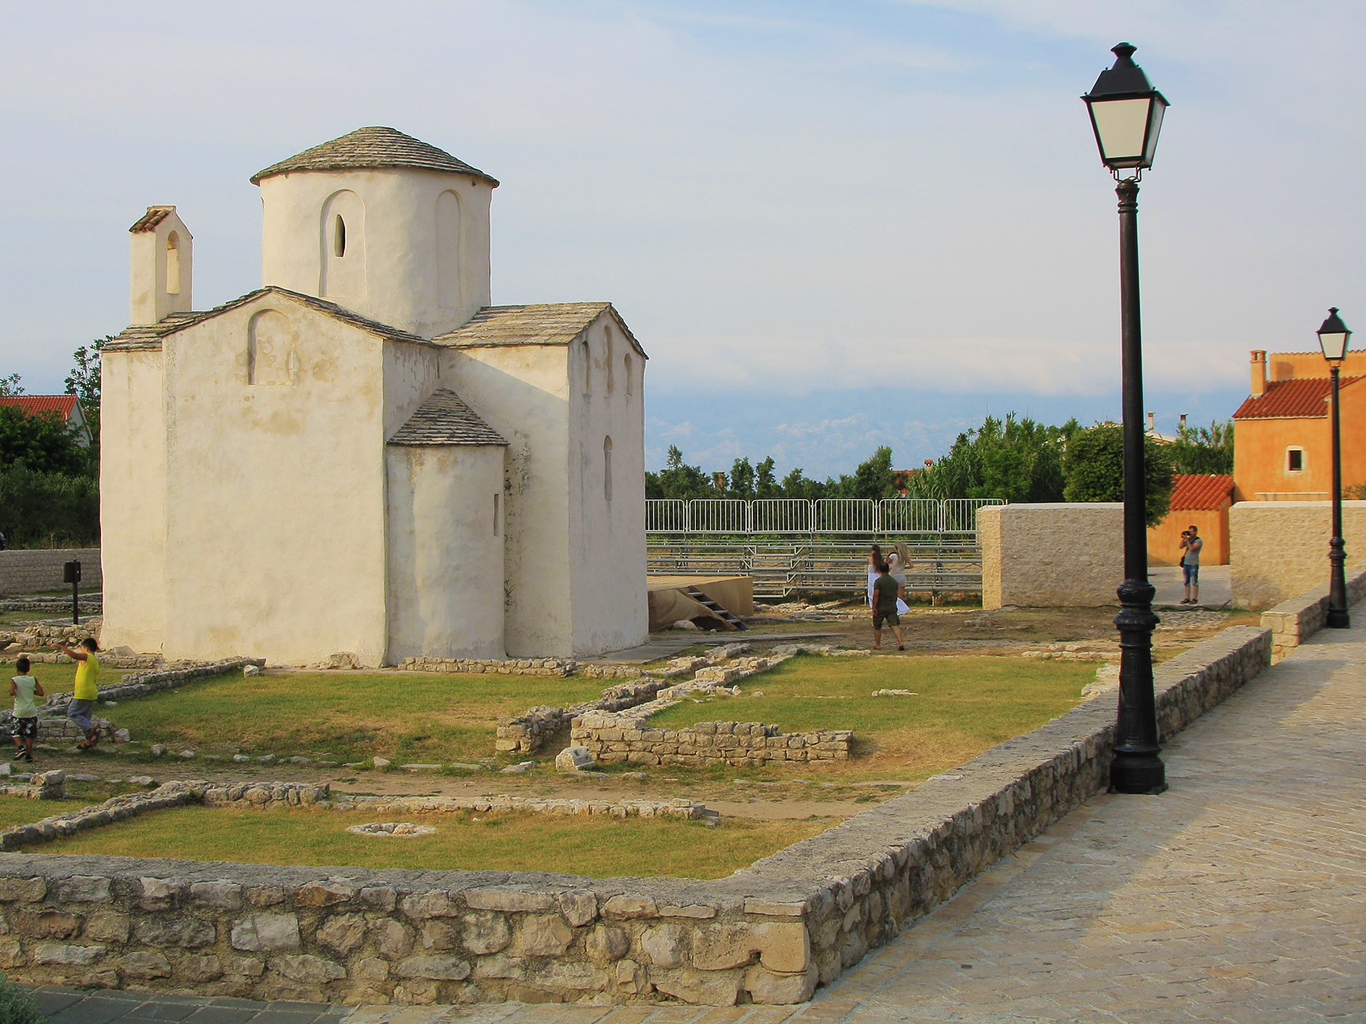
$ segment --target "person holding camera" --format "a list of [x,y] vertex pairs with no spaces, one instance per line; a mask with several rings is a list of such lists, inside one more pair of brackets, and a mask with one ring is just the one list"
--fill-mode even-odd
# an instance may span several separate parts
[[1198,580],[1200,550],[1204,542],[1198,535],[1197,528],[1193,523],[1181,536],[1180,550],[1182,551],[1180,563],[1183,569],[1185,595],[1180,604],[1198,604],[1199,585]]

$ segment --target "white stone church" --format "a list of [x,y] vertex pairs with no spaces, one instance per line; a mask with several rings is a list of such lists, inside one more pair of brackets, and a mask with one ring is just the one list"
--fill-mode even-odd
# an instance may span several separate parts
[[490,306],[489,210],[495,178],[391,127],[368,127],[307,150],[253,175],[263,200],[262,287],[207,312],[191,307],[192,237],[173,206],[153,206],[131,229],[131,325],[103,349],[101,444],[103,643],[189,659],[251,654],[282,664],[307,664],[347,651],[366,665],[393,664],[408,656],[487,658],[590,655],[639,644],[647,635],[643,493],[643,348],[608,302]]

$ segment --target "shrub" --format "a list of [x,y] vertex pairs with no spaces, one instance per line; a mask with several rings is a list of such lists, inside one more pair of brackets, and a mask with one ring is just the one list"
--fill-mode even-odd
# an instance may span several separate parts
[[36,1000],[33,995],[0,974],[0,1024],[46,1024],[48,1018],[39,1012]]
[[87,476],[35,471],[20,465],[0,469],[0,526],[10,547],[84,547],[97,545],[99,541],[99,494],[97,481]]

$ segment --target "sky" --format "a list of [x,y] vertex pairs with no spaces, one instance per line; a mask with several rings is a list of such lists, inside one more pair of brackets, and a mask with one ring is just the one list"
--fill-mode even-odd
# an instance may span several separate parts
[[1226,419],[1248,391],[1249,350],[1309,351],[1329,305],[1366,324],[1366,263],[1358,233],[1366,203],[1366,77],[1360,73],[1366,6],[1358,0],[774,0],[365,0],[205,0],[195,3],[0,0],[4,159],[0,164],[0,376],[19,372],[28,393],[60,392],[75,348],[127,324],[127,229],[149,204],[174,204],[194,235],[194,306],[206,309],[260,286],[260,204],[252,172],[363,125],[392,125],[499,178],[492,209],[494,303],[612,300],[650,355],[646,379],[646,467],[659,469],[670,443],[708,471],[745,456],[820,477],[849,471],[885,443],[899,468],[942,455],[959,432],[1011,412],[1054,423],[1120,418],[1118,230],[1113,183],[1098,157],[1081,97],[1123,41],[1171,105],[1139,198],[1145,403],[1168,433],[1183,412],[1197,425]]

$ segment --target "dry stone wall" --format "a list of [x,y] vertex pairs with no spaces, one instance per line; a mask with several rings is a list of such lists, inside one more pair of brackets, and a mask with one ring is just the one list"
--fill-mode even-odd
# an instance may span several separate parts
[[[1099,698],[835,827],[719,880],[595,878],[550,874],[275,867],[98,857],[0,854],[0,964],[11,977],[30,982],[132,987],[273,999],[424,1003],[493,1000],[625,1002],[670,999],[699,1004],[791,1003],[803,1000],[983,870],[1106,786],[1113,742],[1114,705]],[[1271,632],[1238,626],[1155,668],[1159,727],[1165,739],[1269,663]]]
[[70,589],[70,584],[63,583],[63,566],[68,561],[80,561],[82,577],[79,590],[94,592],[102,589],[101,555],[99,547],[86,549],[10,550],[0,551],[0,596],[35,593],[53,590]]
[[[1324,583],[1306,593],[1282,602],[1262,614],[1260,624],[1273,632],[1273,661],[1279,661],[1287,652],[1325,626],[1329,603],[1329,585]],[[1349,607],[1366,597],[1366,570],[1360,570],[1353,574],[1345,574]]]

